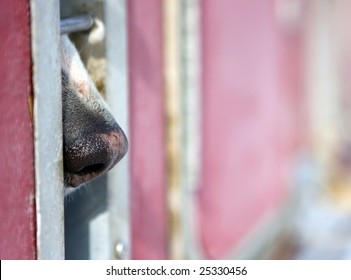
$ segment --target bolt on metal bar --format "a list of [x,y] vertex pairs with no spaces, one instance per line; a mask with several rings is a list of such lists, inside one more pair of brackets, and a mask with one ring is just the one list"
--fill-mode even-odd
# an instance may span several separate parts
[[72,33],[77,32],[86,31],[92,28],[93,24],[94,24],[94,20],[92,16],[88,14],[83,14],[77,16],[61,19],[60,24],[60,31],[61,35],[64,34]]

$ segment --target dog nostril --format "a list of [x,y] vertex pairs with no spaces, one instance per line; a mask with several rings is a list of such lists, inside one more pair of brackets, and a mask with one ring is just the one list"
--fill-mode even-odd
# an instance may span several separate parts
[[83,176],[87,174],[94,173],[98,173],[104,170],[105,168],[105,164],[99,163],[100,164],[95,164],[89,165],[85,167],[79,171],[76,172],[77,175]]
[[125,154],[128,148],[128,143],[124,133],[119,129],[111,131],[78,138],[70,143],[64,142],[64,164],[65,180],[70,187],[75,187],[90,181],[93,179],[98,177],[113,167]]

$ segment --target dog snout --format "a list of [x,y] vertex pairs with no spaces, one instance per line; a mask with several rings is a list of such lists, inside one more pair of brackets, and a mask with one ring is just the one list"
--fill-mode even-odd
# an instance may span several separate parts
[[65,187],[77,187],[94,179],[100,176],[110,169],[126,154],[128,147],[127,139],[124,133],[116,121],[93,82],[80,59],[77,51],[67,36],[61,36],[61,71],[62,93],[62,110],[64,175]]
[[112,130],[103,132],[92,133],[76,139],[69,144],[66,144],[64,148],[64,158],[65,180],[68,185],[72,187],[76,187],[100,176],[109,170],[122,159],[128,149],[128,144],[126,136],[121,129],[118,127]]

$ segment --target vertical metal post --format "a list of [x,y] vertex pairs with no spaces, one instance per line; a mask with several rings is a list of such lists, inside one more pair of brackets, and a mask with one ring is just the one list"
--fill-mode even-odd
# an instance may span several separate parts
[[181,15],[182,13],[181,22],[182,26],[181,39],[181,69],[182,67],[181,80],[182,91],[181,98],[182,132],[181,141],[182,145],[181,154],[181,174],[182,208],[181,217],[183,224],[182,228],[184,240],[183,245],[186,249],[184,253],[184,258],[197,259],[202,258],[202,254],[199,242],[197,228],[198,218],[196,215],[196,191],[198,187],[200,175],[201,153],[201,110],[200,77],[200,17],[199,0],[182,0]]
[[59,27],[59,2],[51,0],[49,1],[31,0],[32,45],[33,67],[34,111],[34,115],[35,167],[36,193],[37,227],[37,259],[64,259],[64,229],[63,218],[64,214],[63,205],[64,197],[62,163],[62,117],[61,94],[60,64],[59,55],[60,32]]
[[311,12],[308,18],[307,26],[306,55],[306,70],[307,76],[306,91],[310,110],[311,128],[312,139],[315,157],[321,169],[322,180],[326,180],[331,168],[330,163],[334,162],[335,150],[340,143],[341,128],[341,95],[341,90],[338,75],[336,50],[332,32],[332,7],[333,3],[330,1],[318,1],[314,0],[309,2]]
[[[105,0],[105,7],[106,33],[106,99],[112,113],[126,134],[129,140],[129,107],[128,84],[127,75],[128,71],[127,66],[127,24],[126,0]],[[108,174],[108,202],[110,229],[111,249],[112,258],[123,259],[129,259],[131,250],[130,237],[130,219],[129,214],[130,210],[129,201],[130,174],[129,169],[129,152],[122,161],[112,170]]]

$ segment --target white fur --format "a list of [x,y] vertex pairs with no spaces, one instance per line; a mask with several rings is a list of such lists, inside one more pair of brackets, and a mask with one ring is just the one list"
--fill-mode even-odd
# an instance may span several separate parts
[[99,93],[94,83],[88,73],[83,63],[77,50],[67,35],[61,35],[61,66],[62,70],[68,74],[71,86],[77,88],[81,87],[82,91],[74,90],[81,98],[87,106],[91,107],[92,110],[108,110],[108,106]]

